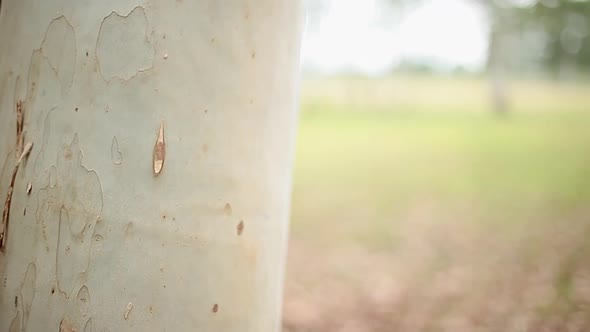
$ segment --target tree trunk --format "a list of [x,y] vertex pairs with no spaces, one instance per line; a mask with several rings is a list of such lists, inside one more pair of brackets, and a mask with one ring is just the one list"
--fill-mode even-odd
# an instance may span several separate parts
[[495,20],[490,27],[490,31],[488,49],[488,61],[487,65],[491,83],[491,90],[492,108],[495,114],[502,115],[509,113],[508,100],[508,93],[507,80],[505,71],[506,63],[506,53],[505,36],[502,30],[502,24]]
[[2,0],[0,12],[0,201],[3,211],[0,260],[0,331],[275,331],[279,329],[288,219],[297,97],[299,49],[302,15],[300,0],[180,0],[172,1],[116,0],[91,1],[69,0]]

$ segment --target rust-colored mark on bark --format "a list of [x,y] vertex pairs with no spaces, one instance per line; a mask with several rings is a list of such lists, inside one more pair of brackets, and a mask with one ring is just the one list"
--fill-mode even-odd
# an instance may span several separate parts
[[215,313],[217,313],[219,309],[219,305],[218,304],[214,304],[212,308],[212,312]]
[[67,149],[65,150],[63,155],[65,160],[72,160],[73,156],[73,154],[71,150],[69,149]]
[[134,226],[133,222],[129,222],[125,225],[124,230],[124,235],[126,238],[132,235]]
[[232,207],[230,203],[226,203],[224,206],[223,211],[225,215],[229,217],[230,216],[232,215]]
[[78,331],[72,323],[65,318],[61,320],[60,327],[60,332],[78,332]]
[[164,122],[162,119],[158,133],[157,139],[153,151],[153,167],[154,175],[156,176],[160,174],[163,168],[164,164],[166,153],[164,134]]
[[11,332],[21,332],[21,315],[19,310],[16,315],[12,321],[8,331]]
[[17,121],[16,126],[16,148],[15,152],[17,157],[19,156],[24,145],[24,137],[23,133],[24,121],[24,115],[23,102],[19,100],[16,104]]
[[240,220],[239,224],[237,226],[237,235],[240,236],[243,232],[244,228],[244,224],[243,220]]
[[134,304],[130,302],[130,303],[127,304],[124,315],[124,319],[126,320],[128,319],[131,312],[134,306]]
[[8,189],[6,200],[5,200],[2,218],[2,222],[0,225],[0,250],[4,250],[6,244],[8,231],[10,212],[11,202],[17,173],[21,163],[29,154],[32,148],[33,143],[29,142],[25,146],[20,156],[16,162],[14,168],[11,179],[10,185]]

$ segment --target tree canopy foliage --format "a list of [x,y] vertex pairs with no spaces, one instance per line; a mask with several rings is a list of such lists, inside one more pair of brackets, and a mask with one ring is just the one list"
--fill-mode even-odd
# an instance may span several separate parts
[[[559,74],[568,68],[578,71],[590,71],[590,1],[586,0],[469,0],[480,6],[487,13],[489,25],[488,67],[501,66],[512,71],[524,71],[528,69],[541,70],[555,74]],[[417,1],[403,0],[385,0],[401,8],[406,8],[417,5]]]

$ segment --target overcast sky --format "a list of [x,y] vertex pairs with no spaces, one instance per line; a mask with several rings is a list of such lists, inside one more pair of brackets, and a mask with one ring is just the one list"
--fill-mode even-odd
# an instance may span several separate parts
[[328,6],[321,19],[306,31],[303,47],[303,63],[306,68],[310,68],[326,73],[336,72],[340,70],[352,70],[372,74],[377,74],[389,69],[403,58],[425,61],[438,66],[450,68],[460,66],[470,69],[480,69],[485,65],[487,42],[487,27],[484,13],[469,0],[429,0],[415,7],[406,14],[398,18],[384,16],[386,12],[378,4],[378,0],[314,0],[326,2]]

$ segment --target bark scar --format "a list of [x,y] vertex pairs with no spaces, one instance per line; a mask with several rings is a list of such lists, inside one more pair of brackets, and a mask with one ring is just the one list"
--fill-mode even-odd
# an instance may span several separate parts
[[6,245],[7,239],[7,235],[9,223],[10,211],[12,196],[17,173],[21,163],[30,153],[33,146],[33,142],[28,142],[25,146],[20,156],[16,162],[14,168],[11,179],[10,186],[9,186],[2,216],[2,222],[0,225],[0,250],[4,250]]
[[131,312],[134,306],[134,304],[130,302],[129,302],[126,307],[124,315],[124,319],[126,320],[128,319]]
[[24,121],[24,117],[23,102],[19,100],[16,104],[17,119],[16,128],[16,149],[15,153],[17,158],[19,156],[24,145],[24,138],[23,131]]
[[158,133],[157,139],[154,147],[153,154],[153,170],[155,176],[159,175],[163,168],[166,152],[164,136],[164,122],[162,119]]

